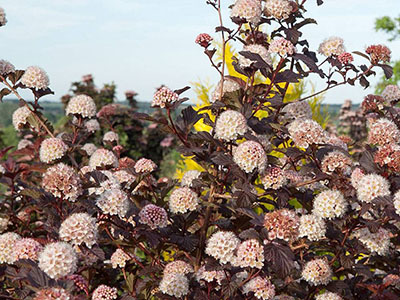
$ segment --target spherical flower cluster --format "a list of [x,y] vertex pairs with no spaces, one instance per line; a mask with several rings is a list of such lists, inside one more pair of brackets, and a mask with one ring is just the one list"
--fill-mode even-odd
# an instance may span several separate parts
[[32,300],[72,300],[71,296],[67,291],[62,288],[58,288],[52,287],[54,288],[50,288],[42,289],[37,292],[36,292],[35,296]]
[[16,259],[15,252],[15,246],[16,242],[22,238],[16,233],[10,232],[6,232],[8,233],[1,234],[0,237],[0,264],[5,263],[10,264],[14,263]]
[[158,228],[163,228],[167,226],[168,224],[168,217],[167,213],[164,208],[157,206],[153,204],[149,204],[144,207],[141,210],[139,214],[140,219],[140,223],[148,225],[152,230],[154,230]]
[[377,197],[390,195],[390,186],[388,181],[383,177],[379,175],[375,174],[369,174],[362,177],[358,183],[356,188],[357,192],[357,196],[360,201],[369,203]]
[[181,274],[186,275],[186,274],[194,272],[193,267],[184,261],[180,260],[175,260],[175,261],[168,263],[165,267],[163,273],[164,276],[168,275],[177,274]]
[[[0,233],[4,232],[7,228],[10,223],[9,217],[5,216],[0,216]],[[0,173],[1,175],[1,171]]]
[[232,262],[234,257],[234,253],[236,249],[240,243],[240,241],[233,232],[219,231],[211,236],[208,241],[206,246],[205,253],[211,256],[220,261],[220,263],[224,264]]
[[321,126],[313,120],[309,119],[297,119],[290,123],[288,127],[289,134],[294,143],[299,147],[306,148],[311,144],[315,144],[324,143],[325,133]]
[[92,295],[92,300],[112,300],[117,299],[118,295],[117,290],[118,289],[110,287],[106,285],[102,284],[95,289]]
[[118,160],[114,153],[109,150],[101,148],[102,149],[97,149],[91,156],[89,160],[89,167],[94,170],[97,168],[114,167],[118,167]]
[[36,66],[31,66],[26,69],[24,74],[21,78],[21,83],[25,85],[26,87],[39,90],[44,90],[48,88],[49,86],[49,79],[47,73],[42,69]]
[[29,116],[31,116],[31,112],[28,107],[24,106],[22,106],[15,110],[12,116],[12,122],[15,129],[15,130],[20,131],[26,124],[27,126]]
[[[99,186],[97,187],[92,187],[88,189],[89,195],[95,194],[97,195],[101,195],[106,191],[114,189],[118,189],[122,188],[117,178],[111,171],[106,170],[102,170],[100,171],[104,176],[105,174],[105,180],[101,181]],[[94,178],[89,179],[93,182],[95,182]]]
[[342,38],[336,37],[330,37],[322,42],[319,47],[319,53],[327,57],[335,56],[339,56],[345,52],[344,42]]
[[91,248],[96,242],[98,233],[97,229],[96,218],[91,217],[88,213],[74,213],[67,218],[63,221],[60,227],[59,232],[60,239],[64,241],[69,242],[74,245],[80,245],[84,243],[87,247]]
[[152,160],[144,158],[140,158],[136,163],[134,167],[136,173],[148,173],[152,172],[156,170],[157,166]]
[[126,266],[126,262],[130,260],[131,258],[128,254],[121,249],[117,249],[111,256],[110,260],[113,268],[119,268],[117,267],[123,268]]
[[154,94],[151,107],[156,107],[165,108],[167,103],[172,103],[176,102],[179,98],[179,95],[168,88],[166,87],[162,87]]
[[265,170],[261,177],[261,181],[265,189],[272,189],[276,190],[280,188],[286,184],[287,180],[285,173],[281,168],[277,167],[270,167]]
[[284,38],[279,38],[272,41],[271,42],[269,48],[269,52],[278,54],[283,58],[293,55],[296,51],[296,49],[292,43]]
[[58,164],[47,169],[43,177],[42,182],[42,186],[44,190],[50,193],[55,197],[61,198],[62,197],[74,203],[83,192],[81,182],[79,176],[72,167],[68,166],[63,163],[58,163]]
[[245,268],[245,267],[249,267],[261,269],[264,264],[264,250],[262,245],[255,239],[251,239],[243,242],[239,245],[237,249],[236,256],[233,261],[235,265]]
[[[257,54],[268,64],[270,65],[272,64],[272,60],[270,54],[267,49],[263,46],[259,44],[251,44],[244,46],[244,47],[242,51],[244,52],[248,52],[252,53]],[[239,59],[238,57],[239,65],[242,67],[250,67],[253,63],[254,61],[250,59],[243,56],[243,55],[239,54]]]
[[307,262],[302,272],[302,278],[312,285],[325,285],[329,283],[332,279],[332,271],[328,263],[325,259],[314,259],[314,260]]
[[339,62],[344,65],[347,65],[351,63],[354,59],[351,53],[346,52],[342,52],[344,53],[341,53],[338,57]]
[[91,118],[95,116],[96,116],[96,106],[94,100],[89,96],[83,94],[72,97],[69,101],[66,108],[66,115],[78,115],[84,118]]
[[226,277],[225,272],[222,270],[212,270],[207,271],[204,265],[203,267],[202,265],[196,273],[196,279],[199,283],[200,282],[203,280],[206,282],[212,282],[215,280],[219,286]]
[[200,45],[201,46],[205,48],[208,47],[208,46],[213,39],[209,34],[205,33],[202,33],[198,35],[195,40],[195,43]]
[[113,142],[117,143],[119,142],[119,138],[118,134],[112,131],[108,131],[110,132],[106,132],[103,137],[103,142],[108,142],[113,143]]
[[243,291],[245,294],[254,293],[254,296],[258,299],[266,300],[270,300],[274,299],[275,295],[275,288],[273,284],[271,283],[269,279],[260,277],[261,276],[257,276],[245,284],[243,288]]
[[37,262],[39,253],[43,250],[43,246],[38,242],[31,238],[23,238],[21,239],[20,239],[15,243],[13,251],[14,251],[15,259],[16,261],[22,259],[29,259]]
[[327,291],[325,293],[317,295],[315,298],[315,300],[342,300],[344,299],[340,296],[338,294]]
[[390,232],[383,228],[379,228],[376,233],[371,233],[368,228],[363,228],[356,231],[354,235],[371,253],[375,253],[382,256],[387,254],[389,250],[390,244]]
[[184,173],[181,180],[181,186],[184,187],[190,187],[194,184],[193,183],[194,180],[199,178],[201,174],[201,172],[196,170],[189,170]]
[[136,179],[137,178],[133,175],[124,170],[119,170],[113,173],[113,174],[120,184],[121,185],[125,185],[126,188],[129,188],[131,185]]
[[239,83],[229,77],[224,79],[222,90],[223,88],[222,95],[221,94],[221,81],[218,83],[214,91],[213,92],[211,99],[210,98],[211,102],[214,102],[221,99],[226,93],[231,93],[240,90],[241,87],[240,87]]
[[250,23],[257,26],[260,21],[262,13],[262,9],[261,2],[260,0],[236,0],[236,1],[232,8],[231,14],[231,18],[238,18],[243,19]]
[[283,114],[285,112],[284,119],[289,121],[293,121],[296,119],[312,119],[312,110],[308,102],[306,101],[299,101],[301,102],[295,101],[297,102],[292,102],[287,104],[282,110]]
[[390,62],[391,56],[391,52],[389,48],[383,45],[380,44],[376,45],[372,45],[368,47],[367,46],[366,53],[370,55],[371,61],[373,64],[377,64],[381,62],[385,63]]
[[85,122],[85,126],[86,130],[90,133],[94,133],[96,131],[100,130],[100,126],[99,122],[95,119],[92,119]]
[[394,202],[393,202],[395,209],[396,213],[400,216],[400,190],[396,192],[394,196]]
[[374,162],[381,166],[387,165],[387,167],[395,172],[400,172],[400,145],[396,144],[389,144],[378,148],[378,149],[374,154]]
[[112,190],[107,190],[103,193],[100,196],[96,201],[96,205],[101,209],[103,213],[113,215],[117,215],[124,218],[129,208],[129,201],[128,197],[126,193],[119,189],[110,189]]
[[185,213],[189,211],[193,211],[197,208],[199,200],[197,194],[193,191],[190,189],[186,187],[182,187],[174,190],[171,194],[171,195],[169,199],[169,208],[171,212],[176,214],[179,213]]
[[0,7],[0,27],[6,25],[7,21],[6,16],[4,9]]
[[313,214],[322,218],[332,219],[336,217],[342,217],[346,211],[347,207],[347,203],[341,192],[336,190],[324,190],[314,198],[313,207]]
[[60,139],[58,138],[49,138],[42,141],[39,152],[40,160],[45,163],[51,163],[57,160],[62,158],[66,153],[68,149],[67,145]]
[[89,157],[90,156],[97,150],[97,149],[96,145],[92,143],[87,143],[83,145],[81,149],[85,151]]
[[[0,75],[5,76],[8,74],[15,72],[15,68],[14,65],[7,61],[2,59],[0,59]],[[0,19],[1,19],[1,7],[0,9]],[[0,24],[1,24],[1,20],[0,20]]]
[[178,298],[188,294],[189,292],[189,283],[188,279],[184,274],[174,273],[169,275],[163,276],[159,287],[161,292],[168,295],[173,296]]
[[333,174],[331,173],[337,172],[342,174],[346,174],[350,173],[352,162],[351,158],[344,154],[343,152],[339,151],[334,151],[330,152],[324,156],[321,163],[321,167],[322,171],[328,174]]
[[288,18],[290,15],[293,9],[290,3],[290,1],[286,0],[266,0],[264,12],[266,16],[271,16],[279,20],[283,20]]
[[234,141],[240,136],[244,135],[248,129],[247,122],[246,118],[239,112],[231,110],[225,110],[217,119],[215,125],[215,137],[227,141]]
[[387,102],[392,102],[399,101],[400,99],[400,90],[398,86],[396,85],[387,85],[383,91],[381,95]]
[[388,144],[394,143],[398,143],[400,140],[400,132],[398,128],[395,123],[390,120],[382,118],[369,125],[368,139],[368,143],[381,146]]
[[254,141],[246,141],[242,143],[234,150],[233,157],[234,162],[244,171],[247,173],[253,172],[253,170],[258,169],[259,172],[263,172],[265,168],[267,160],[266,154],[262,146],[258,143]]
[[298,230],[299,226],[299,218],[294,211],[286,209],[278,209],[280,210],[275,210],[265,214],[264,221],[264,225],[268,232],[268,238],[271,240],[278,238],[287,241],[287,242],[292,241],[297,239],[299,232]]
[[354,169],[351,175],[351,183],[353,187],[357,189],[359,183],[361,179],[365,174],[363,170],[357,167],[357,168]]
[[77,267],[77,256],[75,251],[72,246],[67,243],[63,242],[54,242],[46,245],[44,249],[39,255],[39,268],[46,273],[49,277],[53,279],[57,279],[74,273]]
[[21,139],[23,140],[20,140],[17,146],[18,151],[19,150],[24,149],[31,145],[33,145],[33,143],[29,140],[25,139]]
[[300,217],[299,232],[299,237],[306,237],[311,241],[316,241],[320,240],[324,238],[326,233],[326,226],[325,221],[321,218],[312,214],[307,214],[309,215],[303,215]]

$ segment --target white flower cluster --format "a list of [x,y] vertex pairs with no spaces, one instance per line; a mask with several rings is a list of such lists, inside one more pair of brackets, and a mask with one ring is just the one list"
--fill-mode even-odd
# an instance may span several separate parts
[[296,102],[291,102],[285,106],[281,111],[285,113],[284,118],[285,119],[289,121],[292,121],[296,119],[312,119],[312,110],[308,102],[306,101],[294,101]]
[[320,240],[324,238],[326,233],[326,226],[325,221],[321,218],[312,214],[307,214],[309,215],[303,215],[300,217],[299,232],[299,237],[306,237],[311,241],[316,241]]
[[346,211],[347,207],[347,202],[341,192],[336,190],[329,190],[331,189],[323,191],[314,198],[313,207],[313,214],[324,219],[332,219],[336,217],[342,217]]
[[270,167],[265,170],[261,177],[261,181],[265,189],[272,189],[276,190],[280,188],[286,184],[287,180],[285,173],[281,168],[277,167]]
[[25,85],[26,87],[39,90],[44,90],[48,88],[50,83],[49,84],[49,79],[47,74],[44,70],[39,67],[35,66],[31,66],[26,69],[24,74],[21,78],[21,83]]
[[325,293],[317,295],[315,298],[315,300],[342,300],[344,299],[340,296],[338,294],[327,291]]
[[17,241],[14,246],[14,252],[15,260],[17,261],[21,259],[29,259],[37,262],[39,253],[43,250],[43,246],[38,242],[35,240],[31,238],[23,238],[18,240]]
[[275,295],[275,289],[274,285],[270,282],[270,280],[266,278],[262,278],[261,276],[257,276],[245,284],[243,288],[243,292],[248,295],[250,292],[254,293],[254,296],[258,299],[266,300],[270,300],[274,299]]
[[0,264],[4,263],[11,264],[15,262],[16,258],[14,249],[16,242],[22,238],[16,233],[10,232],[6,232],[8,233],[1,234],[0,237]]
[[239,112],[231,110],[226,110],[218,117],[215,126],[215,137],[227,141],[234,141],[240,136],[245,134],[248,128],[246,118]]
[[7,21],[6,16],[4,9],[0,7],[0,27],[6,25]]
[[112,268],[123,268],[126,266],[126,262],[130,260],[131,258],[128,254],[121,249],[117,249],[111,256],[110,260],[112,265]]
[[133,175],[124,170],[119,170],[113,173],[114,176],[118,181],[120,185],[125,185],[125,188],[129,188],[134,181],[136,180],[136,176]]
[[152,160],[144,158],[140,158],[136,163],[134,167],[136,173],[149,173],[154,171],[155,169],[156,171],[157,166]]
[[267,16],[271,16],[279,20],[283,20],[288,18],[290,15],[293,9],[290,3],[290,1],[286,0],[266,0],[264,12]]
[[299,147],[306,148],[312,144],[317,144],[324,143],[326,134],[322,128],[316,121],[309,119],[297,119],[288,125],[289,134],[295,145]]
[[193,183],[194,180],[199,178],[201,174],[201,172],[196,170],[189,170],[184,173],[181,180],[181,184],[179,184],[183,187],[190,187],[194,184]]
[[395,209],[396,213],[400,216],[400,190],[398,191],[394,194],[394,202],[393,202]]
[[321,167],[322,171],[328,174],[331,174],[335,172],[339,172],[345,174],[349,174],[351,170],[352,162],[351,158],[342,152],[340,151],[332,151],[330,152],[324,156],[321,162]]
[[[272,60],[270,54],[267,49],[267,48],[259,44],[251,44],[243,47],[243,52],[248,52],[252,53],[257,54],[268,64],[270,65],[272,64]],[[243,56],[243,55],[239,54],[238,61],[240,66],[243,67],[250,67],[254,62],[254,61],[250,59]]]
[[91,248],[97,241],[98,230],[97,229],[96,218],[91,217],[88,213],[74,213],[67,218],[63,221],[60,227],[59,232],[60,239],[64,241],[69,242],[74,245],[86,244],[87,247]]
[[218,231],[211,236],[208,241],[206,246],[205,253],[211,256],[220,261],[220,263],[224,264],[232,262],[234,257],[234,253],[236,249],[240,243],[240,241],[233,232],[225,231]]
[[336,37],[330,37],[322,42],[319,47],[319,53],[327,57],[335,56],[339,56],[341,54],[345,52],[344,42],[342,38]]
[[398,143],[400,140],[400,132],[398,128],[395,123],[388,119],[384,118],[381,118],[374,122],[370,122],[368,135],[367,139],[369,144],[377,145],[382,146],[389,144]]
[[194,272],[193,267],[189,264],[184,261],[180,260],[175,260],[175,261],[168,263],[165,267],[163,273],[164,276],[176,273],[178,273],[186,275],[186,274]]
[[[88,189],[89,195],[95,194],[97,195],[101,195],[106,191],[108,191],[114,189],[121,189],[121,187],[118,178],[111,171],[105,170],[101,170],[100,172],[107,177],[106,178],[106,179],[101,182],[100,181],[100,185],[96,187],[92,187]],[[94,178],[89,179],[93,182],[95,182]],[[88,171],[92,171],[90,169],[90,167]]]
[[97,119],[91,119],[85,122],[85,126],[86,130],[90,133],[94,133],[95,131],[99,131],[100,129],[100,125]]
[[[15,72],[15,68],[14,65],[7,61],[2,59],[0,59],[0,75],[5,76],[8,74]],[[1,7],[0,9],[0,25],[1,23]]]
[[190,265],[183,261],[178,260],[170,263],[166,266],[163,273],[163,277],[160,283],[159,287],[161,292],[168,295],[178,297],[178,298],[185,295],[189,293],[189,281],[186,274],[193,272],[193,268]]
[[371,233],[368,228],[363,228],[356,231],[354,235],[371,253],[375,253],[382,256],[387,254],[389,250],[390,244],[390,232],[383,228],[379,228],[376,233]]
[[100,148],[102,149],[97,149],[91,156],[89,160],[89,166],[93,171],[97,168],[112,167],[118,167],[119,163],[118,162],[118,158],[116,157],[112,151],[106,149]]
[[79,196],[83,193],[83,191],[80,178],[73,168],[63,163],[59,163],[49,168],[48,168],[43,176],[42,182],[42,186],[44,190],[50,193],[55,197],[61,198],[61,197],[72,202],[75,202]]
[[266,154],[262,146],[258,143],[254,141],[246,141],[241,143],[238,147],[234,149],[233,154],[233,160],[241,169],[247,173],[253,172],[253,170],[258,169],[259,172],[263,172],[265,168],[267,160]]
[[236,0],[235,4],[233,5],[231,13],[231,17],[235,18],[233,17],[244,19],[248,22],[254,24],[252,25],[257,25],[260,21],[262,13],[262,8],[261,1],[259,0]]
[[25,127],[25,124],[26,126],[28,122],[28,118],[31,114],[31,112],[28,107],[24,106],[22,106],[15,110],[12,116],[12,122],[14,127],[16,131],[19,131]]
[[255,239],[251,239],[243,242],[239,245],[237,249],[236,256],[233,261],[233,264],[237,266],[244,267],[242,268],[248,267],[261,269],[264,264],[264,250],[262,245]]
[[67,145],[60,139],[58,138],[49,138],[44,140],[43,140],[40,146],[39,154],[41,162],[48,163],[48,164],[60,159],[65,155],[68,149]]
[[166,87],[162,87],[154,94],[152,103],[151,107],[156,107],[165,108],[168,103],[172,103],[176,102],[179,98],[179,95],[168,88]]
[[[9,218],[8,216],[0,216],[0,233],[4,232],[7,228],[10,223]],[[1,175],[1,171],[0,173]]]
[[118,292],[116,288],[113,288],[106,285],[102,284],[95,289],[92,295],[92,300],[113,300],[118,298]]
[[100,196],[96,201],[96,205],[101,209],[104,214],[117,215],[121,218],[125,216],[128,211],[129,207],[129,200],[127,194],[123,191],[119,189],[110,189],[112,190],[107,190],[103,193]]
[[169,200],[169,208],[171,212],[176,214],[179,213],[185,213],[189,211],[193,211],[197,208],[199,200],[197,194],[193,191],[190,189],[186,187],[182,187],[174,190],[171,194]]
[[196,273],[196,280],[201,283],[202,281],[209,282],[213,282],[214,280],[216,281],[219,286],[226,277],[225,272],[222,270],[211,270],[207,271],[204,265],[203,267],[202,265]]
[[290,56],[296,53],[296,49],[292,43],[284,38],[277,38],[279,39],[272,40],[268,49],[270,53],[274,53],[278,54],[283,58],[287,58],[285,57]]
[[81,149],[85,151],[86,152],[88,156],[90,156],[97,150],[97,146],[95,144],[91,143],[87,143],[83,145]]
[[361,177],[356,187],[358,199],[363,202],[369,203],[377,197],[390,195],[390,184],[385,178],[380,175],[376,174],[369,174]]
[[117,143],[119,142],[119,138],[118,134],[112,131],[109,131],[105,133],[103,137],[103,142],[108,142],[113,143],[113,142]]
[[224,79],[222,90],[223,88],[222,95],[221,94],[221,81],[218,83],[211,97],[210,101],[213,102],[214,102],[221,99],[226,93],[229,93],[234,92],[240,90],[241,87],[240,86],[236,81],[229,77]]
[[400,90],[398,86],[396,85],[387,85],[383,91],[381,95],[384,99],[385,101],[390,103],[391,102],[400,100]]
[[39,268],[46,273],[49,277],[53,279],[57,279],[71,274],[76,271],[77,265],[77,256],[75,251],[72,246],[65,242],[54,242],[46,245],[44,249],[39,255]]
[[325,259],[318,259],[318,258],[313,260],[306,263],[302,272],[302,278],[312,285],[325,285],[329,283],[332,279],[332,271],[328,263]]
[[84,118],[91,118],[95,116],[96,116],[96,106],[94,100],[89,96],[83,94],[72,97],[69,101],[66,108],[66,115],[78,115]]

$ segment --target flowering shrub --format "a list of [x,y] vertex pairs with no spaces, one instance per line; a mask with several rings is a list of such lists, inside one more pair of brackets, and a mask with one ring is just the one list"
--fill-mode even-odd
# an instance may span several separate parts
[[[6,187],[0,212],[0,258],[1,298],[14,299],[277,299],[397,299],[399,292],[399,267],[400,183],[399,170],[400,116],[396,106],[398,89],[391,87],[382,95],[367,96],[362,106],[363,123],[368,122],[368,135],[358,135],[359,140],[336,136],[313,119],[307,100],[339,85],[358,83],[365,87],[369,86],[368,78],[380,67],[389,78],[393,71],[384,63],[390,60],[390,50],[382,45],[372,45],[363,51],[346,52],[343,39],[334,37],[322,42],[317,52],[309,47],[301,32],[302,27],[316,21],[305,17],[305,1],[271,0],[236,0],[230,8],[234,29],[223,26],[220,1],[208,0],[219,16],[220,23],[216,29],[222,40],[222,52],[231,42],[243,43],[243,49],[232,63],[240,77],[225,76],[226,58],[223,54],[221,64],[214,56],[216,49],[211,49],[213,37],[203,33],[194,41],[201,47],[221,78],[207,105],[197,110],[189,106],[176,116],[180,104],[188,99],[180,97],[188,88],[173,90],[167,87],[157,88],[152,104],[158,111],[157,115],[133,114],[134,118],[150,121],[172,134],[179,142],[182,155],[192,160],[199,169],[187,171],[180,180],[156,177],[157,164],[148,156],[135,160],[122,151],[119,134],[113,130],[111,119],[121,108],[114,104],[98,104],[91,95],[76,96],[67,101],[66,112],[69,121],[64,132],[56,132],[41,112],[40,97],[51,92],[47,75],[41,68],[33,67],[23,70],[1,67],[2,96],[12,93],[20,99],[21,107],[15,114],[14,129],[29,132],[31,142],[17,150],[6,148],[0,151],[0,157],[9,156],[0,166],[0,183]],[[327,83],[324,89],[288,102],[287,95],[289,86],[315,73]],[[88,133],[98,128],[104,131],[104,136],[96,145]],[[35,101],[27,102],[19,94],[18,89],[30,89]],[[265,31],[264,23],[276,25],[277,29]],[[356,57],[365,61],[360,65],[353,64]],[[264,77],[262,84],[254,78]],[[92,79],[86,78],[88,86]]]

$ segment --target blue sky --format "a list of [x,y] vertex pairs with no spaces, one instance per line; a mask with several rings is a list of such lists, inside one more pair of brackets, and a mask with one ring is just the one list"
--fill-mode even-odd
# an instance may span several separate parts
[[[122,99],[125,90],[132,89],[139,93],[139,101],[150,101],[155,88],[163,83],[173,89],[185,86],[199,79],[218,82],[218,74],[210,66],[200,47],[193,42],[198,33],[207,32],[215,36],[214,29],[217,23],[217,16],[212,8],[201,0],[4,0],[0,4],[6,11],[8,24],[0,29],[1,51],[1,58],[9,60],[19,68],[25,68],[30,65],[39,65],[48,72],[52,88],[57,95],[49,98],[59,98],[68,91],[71,82],[78,80],[85,74],[92,73],[98,85],[113,81],[118,85],[118,97]],[[383,42],[391,48],[394,59],[400,59],[400,41],[388,43],[387,36],[373,31],[375,18],[385,15],[396,16],[400,13],[400,0],[326,0],[324,5],[317,7],[314,0],[307,0],[308,16],[317,19],[319,26],[311,25],[305,28],[304,36],[309,39],[311,46],[315,49],[324,38],[331,36],[343,36],[348,51],[362,50],[370,44]],[[359,103],[365,94],[373,92],[373,88],[365,91],[361,88],[341,87],[326,94],[326,103],[340,103],[347,98]],[[225,23],[230,26],[228,7],[234,0],[223,0]],[[321,83],[316,87],[324,87]]]

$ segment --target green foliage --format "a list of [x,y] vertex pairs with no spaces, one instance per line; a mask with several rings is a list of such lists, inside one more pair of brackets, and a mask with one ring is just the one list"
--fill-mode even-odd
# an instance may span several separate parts
[[388,41],[392,41],[400,37],[400,17],[394,18],[392,18],[388,16],[384,16],[375,20],[375,30],[378,31],[382,31],[391,35],[391,36]]

